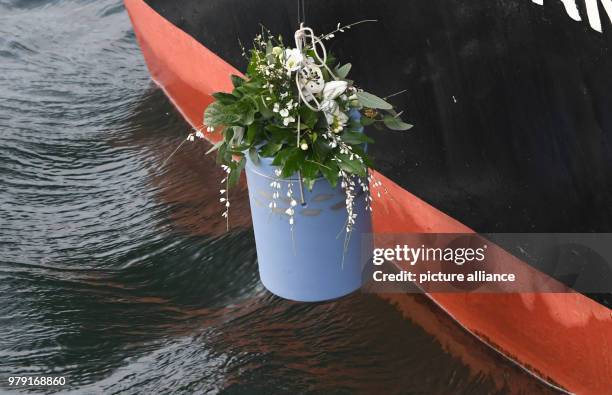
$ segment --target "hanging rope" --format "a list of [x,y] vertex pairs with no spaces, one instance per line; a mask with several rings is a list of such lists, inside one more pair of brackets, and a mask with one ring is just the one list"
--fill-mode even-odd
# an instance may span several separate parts
[[305,23],[306,19],[305,8],[305,0],[298,0],[297,10],[298,14],[298,27],[301,23]]
[[[295,75],[295,82],[298,93],[298,105],[303,104],[313,111],[318,112],[324,111],[318,99],[312,94],[306,95],[304,91],[307,81],[308,73],[305,77],[303,72],[314,69],[326,69],[333,80],[339,80],[327,65],[327,51],[321,39],[315,35],[313,30],[309,27],[304,26],[304,22],[300,22],[300,28],[294,33],[294,38],[296,47],[302,56],[302,61],[300,66]],[[298,113],[297,124],[297,134],[296,144],[298,148],[300,147],[301,135],[301,117]],[[300,172],[298,172],[300,191],[301,204],[305,205],[303,189],[303,180]],[[303,17],[303,0],[298,0],[298,18]],[[313,57],[307,56],[306,49],[312,49]],[[302,11],[300,14],[300,1],[302,1]]]

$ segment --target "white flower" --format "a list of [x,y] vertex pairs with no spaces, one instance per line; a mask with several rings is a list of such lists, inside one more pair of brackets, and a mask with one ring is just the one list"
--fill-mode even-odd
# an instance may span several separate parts
[[289,113],[290,112],[286,109],[281,109],[283,110],[280,110],[279,114],[283,117],[288,117]]
[[346,91],[348,84],[346,81],[331,81],[326,83],[325,84],[323,90],[323,98],[327,100],[334,100]]
[[349,116],[346,114],[342,112],[338,111],[335,115],[337,121],[344,126],[345,125],[346,125],[349,120]]
[[305,143],[301,143],[300,148],[305,151],[308,149],[308,144],[304,142]]
[[320,105],[320,109],[326,114],[326,117],[328,114],[332,114],[338,111],[338,104],[333,100],[323,100]]
[[349,119],[348,115],[341,111],[337,104],[333,112],[325,112],[325,116],[328,123],[333,132],[338,133],[343,130]]
[[273,112],[279,112],[280,108],[278,103],[275,103],[273,107]]
[[312,65],[308,65],[301,70],[300,75],[300,80],[302,89],[312,94],[318,94],[323,90],[325,83],[322,73],[319,67]]
[[[320,108],[324,113],[329,124],[335,132],[339,132],[341,130],[348,120],[348,116],[340,111],[338,103],[334,100],[345,92],[348,86],[347,81],[331,81],[326,83],[325,82],[322,95],[323,99],[320,105]],[[342,125],[343,126],[338,129],[338,125]]]
[[289,72],[297,71],[301,66],[304,59],[303,55],[300,50],[295,48],[290,49],[286,49],[284,53],[285,67]]
[[197,137],[201,139],[205,138],[204,137],[203,133],[202,132],[198,130],[195,135]]
[[291,116],[290,116],[283,119],[283,125],[285,126],[287,126],[291,123],[295,121],[295,118]]
[[276,56],[277,56],[281,55],[283,51],[281,50],[283,49],[277,46],[276,46],[272,48],[272,53]]

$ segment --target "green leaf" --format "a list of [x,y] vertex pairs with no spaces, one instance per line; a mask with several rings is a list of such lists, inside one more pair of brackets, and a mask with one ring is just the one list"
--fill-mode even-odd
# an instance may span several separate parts
[[308,159],[305,159],[302,166],[301,173],[304,184],[308,189],[308,190],[312,191],[313,186],[316,179],[319,173],[319,164],[315,162]]
[[225,106],[219,102],[212,102],[206,109],[204,115],[204,125],[216,127],[222,125],[230,125],[234,124],[240,120],[240,116],[233,112],[231,108],[229,108],[233,106]]
[[352,148],[353,152],[361,157],[366,167],[370,168],[373,167],[373,164],[369,157],[361,146],[357,145],[353,145]]
[[312,191],[316,178],[311,178],[303,177],[303,180],[304,184],[309,191]]
[[244,168],[246,163],[246,159],[243,157],[237,162],[232,162],[230,166],[232,170],[231,171],[229,175],[228,182],[228,187],[232,187],[238,184],[240,177],[241,174]]
[[215,100],[220,103],[224,105],[227,105],[235,103],[237,99],[234,95],[227,93],[221,92],[217,92],[212,95]]
[[367,143],[372,143],[375,141],[374,140],[368,137],[368,136],[361,132],[353,132],[347,131],[342,134],[342,140],[349,144],[353,145],[357,145]]
[[283,146],[283,144],[271,143],[271,142],[267,144],[260,150],[260,155],[263,157],[273,157]]
[[319,164],[319,168],[321,172],[326,179],[332,187],[336,187],[338,179],[338,170],[337,162],[329,160],[323,164]]
[[238,115],[239,117],[238,122],[248,126],[254,122],[256,111],[255,104],[249,98],[244,98],[233,105],[227,107],[231,107],[230,111]]
[[364,126],[368,126],[372,124],[377,121],[375,119],[364,116],[362,116],[360,120],[361,124]]
[[268,119],[272,118],[274,114],[271,109],[270,109],[265,105],[264,100],[262,96],[259,96],[256,98],[258,110],[261,114],[264,119]]
[[352,174],[355,174],[361,177],[365,177],[367,169],[363,164],[356,159],[350,159],[349,155],[344,154],[340,154],[336,156],[340,159],[339,166],[345,171]]
[[308,128],[314,128],[319,118],[319,113],[314,111],[309,108],[305,106],[304,106],[300,109],[301,123],[308,126]]
[[315,179],[317,176],[319,170],[318,165],[316,162],[312,161],[306,159],[303,164],[302,169],[302,175],[304,178],[308,178]]
[[385,124],[389,129],[399,131],[403,131],[411,129],[414,126],[412,125],[404,122],[400,119],[396,117],[388,115],[383,118],[384,125]]
[[275,156],[272,165],[282,167],[284,164],[288,156],[292,153],[295,148],[296,147],[286,147],[278,152]]
[[349,73],[351,69],[352,65],[349,63],[346,64],[340,67],[336,70],[336,76],[340,79],[345,79]]
[[331,150],[332,150],[328,142],[325,141],[325,139],[317,139],[317,140],[313,145],[313,150],[315,155],[318,162],[323,163],[327,160],[330,155]]
[[242,85],[236,88],[235,91],[239,92],[244,95],[258,95],[260,92],[262,87],[261,83],[255,80],[248,80],[250,81],[245,81]]
[[229,144],[232,149],[236,146],[243,144],[244,132],[245,134],[245,128],[241,126],[234,126],[232,127],[233,131],[233,135],[231,139]]
[[224,140],[220,140],[220,141],[214,144],[205,154],[206,155],[207,155],[219,149],[225,142]]
[[242,123],[247,126],[252,124],[254,122],[256,113],[256,110],[252,108],[251,108],[243,115],[242,119]]
[[247,75],[252,76],[250,77],[254,76],[257,70],[256,71],[256,66],[255,62],[251,61],[250,61],[247,67]]
[[[336,65],[336,58],[332,53],[328,53],[327,56],[326,64],[331,68],[335,63]],[[314,57],[316,56],[311,54],[310,56]],[[312,53],[314,54],[314,50]]]
[[223,144],[219,147],[216,160],[217,164],[223,164],[231,162],[232,158],[232,154],[228,151],[227,146],[226,144]]
[[281,127],[281,126],[270,124],[264,129],[270,133],[270,138],[273,142],[278,143],[282,143],[294,138],[294,130]]
[[242,86],[245,81],[244,79],[236,75],[231,75],[231,80],[234,87],[237,88],[241,86]]
[[247,131],[246,140],[246,144],[251,145],[254,143],[257,137],[261,133],[262,129],[262,124],[260,123],[252,123],[252,124],[248,126]]
[[259,154],[258,156],[257,150],[255,147],[251,147],[248,152],[249,157],[252,162],[256,165],[258,165],[260,161]]
[[389,110],[393,108],[393,106],[381,98],[377,96],[367,92],[362,91],[357,93],[358,98],[362,106],[370,108]]
[[302,168],[304,163],[305,157],[304,151],[297,148],[293,148],[292,152],[288,155],[283,167],[281,177],[285,178],[289,177]]
[[251,148],[247,145],[245,144],[241,144],[231,148],[229,151],[234,155],[238,155],[239,156],[244,155],[244,152],[249,150],[247,149]]

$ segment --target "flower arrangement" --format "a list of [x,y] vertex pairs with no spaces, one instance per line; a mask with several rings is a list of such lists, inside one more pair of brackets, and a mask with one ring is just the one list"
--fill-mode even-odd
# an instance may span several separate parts
[[[219,92],[214,94],[215,101],[205,109],[204,122],[209,132],[221,128],[222,139],[208,152],[217,150],[217,159],[227,174],[223,181],[220,200],[225,206],[224,216],[228,218],[229,203],[227,192],[238,180],[246,162],[246,156],[256,164],[262,158],[271,158],[279,178],[299,177],[300,185],[312,189],[316,179],[322,176],[335,188],[339,181],[346,197],[347,219],[346,230],[349,234],[356,215],[351,210],[359,188],[364,191],[368,211],[372,200],[367,186],[372,179],[367,170],[372,165],[363,146],[374,141],[362,132],[365,125],[383,125],[392,130],[409,130],[412,126],[402,121],[399,113],[384,99],[360,89],[354,82],[347,78],[352,64],[337,64],[333,56],[328,55],[323,43],[356,24],[338,26],[336,31],[317,37],[310,28],[302,26],[295,34],[295,48],[285,46],[281,37],[276,37],[264,29],[254,40],[252,49],[242,51],[249,61],[245,77],[231,76],[234,89],[231,93]],[[290,205],[286,212],[292,226],[294,219],[294,208],[297,204],[290,185],[288,192]],[[281,184],[274,180],[270,185],[273,192],[269,207],[275,210]],[[381,186],[375,180],[374,185]]]

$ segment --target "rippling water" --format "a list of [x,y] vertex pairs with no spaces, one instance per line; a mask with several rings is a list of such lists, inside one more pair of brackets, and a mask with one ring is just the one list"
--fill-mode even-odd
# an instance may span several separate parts
[[[421,296],[410,297],[413,308],[425,311],[422,316],[406,319],[393,305],[375,296],[359,294],[328,304],[300,304],[283,301],[267,293],[258,281],[255,250],[244,188],[234,193],[233,230],[226,234],[217,201],[218,172],[203,154],[207,147],[192,145],[179,152],[166,168],[160,165],[187,132],[187,126],[150,81],[127,16],[120,1],[0,0],[0,349],[0,392],[8,391],[6,375],[66,375],[68,386],[36,391],[92,393],[377,393],[384,387],[388,393],[498,393],[544,390],[513,367],[473,345],[468,357],[460,353],[468,338],[438,315]],[[511,382],[525,382],[518,389]]]

